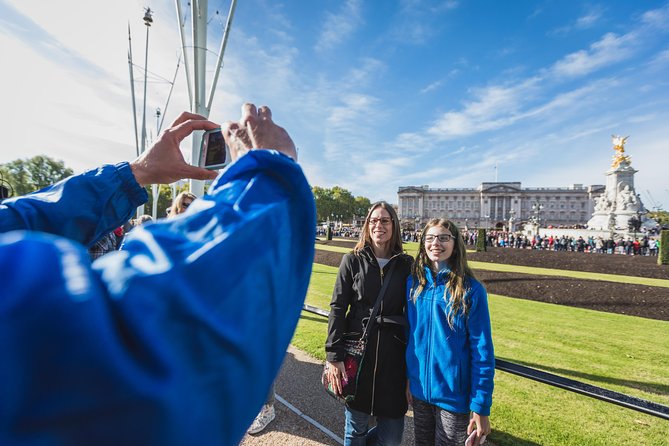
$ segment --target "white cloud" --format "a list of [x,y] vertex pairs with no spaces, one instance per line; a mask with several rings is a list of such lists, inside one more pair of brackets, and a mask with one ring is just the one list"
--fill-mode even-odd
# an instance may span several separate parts
[[424,94],[437,89],[443,84],[443,81],[439,80],[432,83],[420,90],[420,94]]
[[536,87],[537,80],[530,78],[517,85],[511,86],[494,85],[481,89],[473,90],[475,99],[467,103],[462,111],[449,111],[440,116],[426,132],[440,140],[452,139],[456,137],[469,135],[506,126],[518,119],[517,114],[524,102],[530,100]]
[[560,35],[566,34],[576,30],[582,30],[590,28],[594,26],[599,22],[603,15],[604,11],[601,7],[591,7],[585,12],[585,14],[577,18],[573,23],[556,29],[550,32],[549,34]]
[[665,30],[669,30],[669,2],[663,6],[663,7],[648,11],[643,14],[641,18],[641,22],[645,25],[657,29],[667,31]]
[[603,10],[596,9],[588,12],[584,15],[578,18],[575,23],[575,27],[579,29],[584,29],[589,28],[596,24],[602,16]]
[[321,52],[326,51],[331,49],[350,37],[362,22],[361,9],[361,4],[360,0],[346,0],[342,5],[341,10],[337,13],[328,13],[324,22],[321,33],[318,39],[315,47],[316,51]]
[[558,77],[563,76],[572,77],[583,76],[614,63],[622,61],[630,57],[633,53],[635,40],[630,33],[619,37],[612,33],[607,33],[598,41],[592,44],[588,50],[582,50],[569,54],[559,61],[555,63],[551,69],[554,75]]

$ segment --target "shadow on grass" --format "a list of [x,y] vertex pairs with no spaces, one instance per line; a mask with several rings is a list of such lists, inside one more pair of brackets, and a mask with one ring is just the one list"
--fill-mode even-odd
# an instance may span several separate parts
[[327,271],[315,271],[316,270],[312,271],[313,276],[314,275],[336,275],[339,273],[336,271],[329,272]]
[[490,435],[490,439],[494,444],[499,445],[527,446],[540,446],[540,444],[532,441],[522,439],[507,433],[494,430]]
[[634,389],[654,394],[665,395],[669,393],[669,385],[657,383],[652,383],[625,379],[606,377],[567,369],[554,367],[499,357],[501,359],[518,364],[570,378],[574,379],[578,378],[582,379],[586,379],[592,382],[617,385]]
[[[531,275],[527,274],[522,277],[500,278],[484,279],[483,281],[487,283],[521,282],[546,281],[551,281],[560,282],[561,286],[565,282],[577,282],[588,281],[598,283],[603,281],[601,280],[573,278],[558,276],[553,276]],[[509,273],[501,272],[498,274],[521,274],[519,273]]]
[[303,311],[301,317],[299,318],[315,322],[321,323],[325,325],[329,324],[328,323],[328,319],[318,315],[312,315],[308,314]]

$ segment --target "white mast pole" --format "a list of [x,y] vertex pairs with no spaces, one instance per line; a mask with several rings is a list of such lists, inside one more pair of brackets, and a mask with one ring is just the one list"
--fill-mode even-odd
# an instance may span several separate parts
[[[192,112],[203,116],[208,117],[205,101],[206,65],[207,23],[207,12],[208,0],[191,0],[192,10],[192,39],[194,48],[193,52],[194,76],[194,91],[193,102],[191,108]],[[200,141],[203,131],[197,131],[192,133],[192,142],[191,163],[195,164],[199,158]],[[190,191],[200,198],[204,193],[204,181],[198,180],[190,180]]]
[[[227,37],[230,31],[236,5],[236,0],[232,0],[216,68],[214,73],[213,82],[209,96],[210,101],[206,102],[206,82],[207,26],[208,0],[191,0],[192,12],[192,23],[193,59],[194,73],[193,92],[191,106],[191,111],[208,118],[220,69],[222,65],[223,55],[227,41]],[[193,132],[192,141],[191,161],[193,164],[198,161],[202,131]],[[204,181],[198,180],[190,180],[190,192],[201,197],[204,193]],[[179,12],[180,27],[183,31],[183,21]],[[177,11],[181,9],[177,6]],[[182,33],[182,43],[184,38]]]
[[133,67],[132,54],[131,35],[129,23],[128,24],[128,39],[129,43],[128,50],[128,58],[130,81],[132,103],[133,117],[135,138],[136,144],[136,156],[138,157],[140,153],[139,150],[139,146],[138,131],[136,111],[136,104],[135,97]]
[[223,64],[223,58],[226,47],[229,34],[234,16],[236,5],[237,0],[232,0],[221,44],[215,72],[209,94],[209,98],[207,102],[207,112],[211,111],[211,107],[213,100],[220,70]]
[[176,11],[179,24],[179,30],[183,56],[185,65],[186,80],[189,98],[189,103],[192,107],[193,102],[193,98],[191,82],[191,78],[190,74],[187,49],[184,31],[185,26],[181,8],[179,4],[179,0],[175,0]]

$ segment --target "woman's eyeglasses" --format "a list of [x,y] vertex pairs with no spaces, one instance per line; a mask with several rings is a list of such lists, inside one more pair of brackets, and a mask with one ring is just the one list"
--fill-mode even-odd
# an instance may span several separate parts
[[453,236],[449,234],[441,234],[437,235],[429,234],[425,236],[425,242],[427,243],[431,243],[435,241],[437,238],[439,242],[444,243],[451,242],[449,241],[454,240],[454,236]]
[[384,226],[390,225],[392,221],[391,218],[370,218],[369,220],[369,224],[373,226],[379,223],[380,223]]

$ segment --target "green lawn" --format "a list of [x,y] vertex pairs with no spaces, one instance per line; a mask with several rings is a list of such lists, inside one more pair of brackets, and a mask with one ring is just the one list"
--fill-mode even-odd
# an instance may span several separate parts
[[[491,295],[490,306],[497,357],[669,406],[669,322],[653,320]],[[669,445],[669,422],[661,419],[498,371],[491,419],[494,431],[491,440],[498,445],[564,445]],[[324,359],[323,347],[327,325],[325,318],[304,312],[292,344],[320,359]],[[306,303],[328,310],[337,269],[315,263]]]

